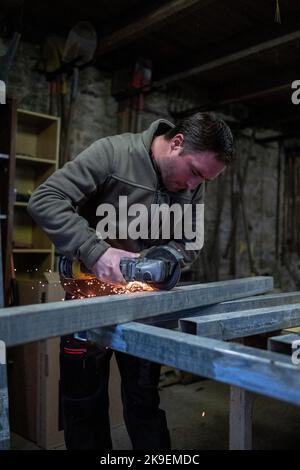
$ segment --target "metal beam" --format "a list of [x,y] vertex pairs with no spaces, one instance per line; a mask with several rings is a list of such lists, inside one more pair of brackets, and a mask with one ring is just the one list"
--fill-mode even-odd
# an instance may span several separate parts
[[102,345],[142,358],[173,367],[222,382],[240,387],[250,391],[258,393],[292,403],[300,405],[300,379],[299,368],[293,365],[288,357],[274,352],[257,349],[235,343],[228,343],[213,339],[196,336],[133,322],[128,324],[89,331],[89,338]]
[[[282,354],[286,354],[291,355],[293,351],[293,343],[298,340],[297,347],[298,349],[300,346],[300,334],[295,333],[291,333],[289,334],[281,335],[268,338],[268,349],[272,351],[278,352]],[[298,358],[299,360],[299,356],[298,354]]]
[[9,417],[8,393],[7,380],[6,355],[6,348],[4,342],[0,340],[0,450],[6,450],[10,448],[10,440]]
[[273,287],[273,277],[251,277],[241,279],[178,287],[170,291],[162,291],[100,297],[87,299],[22,306],[0,309],[0,338],[9,346],[30,342],[98,327],[122,323],[151,316],[156,316],[172,312],[211,304],[223,301],[271,291]]
[[215,60],[206,63],[195,67],[183,72],[174,74],[156,82],[153,85],[156,89],[174,82],[184,80],[200,74],[206,72],[219,68],[223,66],[230,65],[242,60],[248,59],[262,53],[284,45],[291,43],[300,39],[300,29],[292,33],[284,35],[268,41],[264,42],[243,50]]
[[177,20],[180,15],[181,21],[184,16],[209,5],[215,2],[217,0],[175,0],[150,13],[149,15],[130,24],[106,37],[102,38],[96,52],[95,56],[96,58],[128,44],[144,36]]
[[[283,293],[261,295],[230,301],[223,302],[216,304],[183,311],[185,312],[179,311],[164,315],[162,318],[158,317],[150,317],[139,320],[141,322],[165,328],[178,328],[178,320],[185,320],[182,315],[185,315],[189,319],[202,315],[210,315],[220,313],[232,312],[260,308],[300,303],[300,291],[295,292]],[[189,326],[193,329],[192,325]]]
[[190,319],[184,319],[180,320],[181,330],[187,332],[202,336],[227,340],[278,330],[289,327],[300,325],[300,304],[293,304],[284,306],[272,307],[234,312],[209,315],[197,317]]
[[1,220],[4,220],[2,215],[0,213],[0,307],[3,307],[4,305],[4,293],[3,274],[3,270],[2,251],[2,247],[1,234],[2,230],[1,225]]

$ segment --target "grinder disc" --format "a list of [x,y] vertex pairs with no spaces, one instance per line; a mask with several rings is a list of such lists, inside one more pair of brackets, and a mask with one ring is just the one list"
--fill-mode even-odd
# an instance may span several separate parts
[[154,246],[147,251],[146,258],[159,260],[170,261],[174,266],[168,279],[162,282],[151,284],[155,287],[161,290],[170,290],[176,286],[179,281],[181,274],[180,261],[183,257],[180,252],[173,248],[166,246]]

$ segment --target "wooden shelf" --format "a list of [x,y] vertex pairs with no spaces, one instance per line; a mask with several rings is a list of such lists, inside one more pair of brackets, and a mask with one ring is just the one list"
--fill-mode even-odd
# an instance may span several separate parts
[[41,114],[19,109],[17,113],[17,129],[16,150],[16,154],[21,156],[27,157],[32,163],[36,161],[42,160],[42,162],[50,161],[54,163],[58,162],[59,139],[60,131],[60,120],[58,117]]
[[52,123],[54,122],[58,122],[61,118],[55,116],[42,113],[39,113],[24,109],[19,108],[17,111],[18,111],[18,118],[19,122],[30,124],[37,130],[42,128],[46,125],[47,126]]
[[16,159],[20,162],[24,161],[27,164],[39,164],[56,165],[57,162],[54,160],[47,159],[35,157],[33,157],[25,155],[16,155]]
[[52,253],[52,249],[47,249],[29,248],[14,248],[13,251],[13,253],[36,254],[50,254]]
[[[26,209],[28,205],[27,197],[55,171],[58,166],[60,123],[60,118],[22,110],[16,110],[16,156],[7,148],[0,148],[3,153],[9,153],[14,157],[15,167],[15,175],[10,187],[19,193],[20,200],[16,200],[15,191],[9,191],[12,196],[12,203],[9,213],[6,206],[1,207],[2,211],[13,216],[12,238],[13,242],[8,256],[13,258],[19,305],[34,304],[48,300],[48,288],[42,285],[46,279],[44,273],[54,270],[54,246],[41,227],[36,224]],[[48,340],[10,348],[11,357],[14,364],[10,376],[10,389],[13,391],[10,404],[12,412],[11,423],[15,431],[43,447],[48,445],[50,432],[58,439],[58,434],[62,438],[58,430],[58,417],[59,413],[58,398],[59,381],[58,360],[59,340],[54,340],[57,344],[55,351],[51,349],[54,339]],[[45,374],[45,365],[42,361],[44,357],[49,362],[51,374]],[[0,161],[1,174],[3,168],[11,159]],[[4,119],[2,128],[7,127]],[[53,415],[48,416],[50,409]]]

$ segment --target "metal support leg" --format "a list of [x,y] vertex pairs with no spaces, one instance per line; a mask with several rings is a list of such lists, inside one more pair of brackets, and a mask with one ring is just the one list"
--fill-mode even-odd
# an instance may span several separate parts
[[0,450],[6,450],[10,449],[10,441],[9,418],[8,395],[7,379],[6,360],[6,349],[4,341],[0,341]]
[[[0,340],[0,450],[8,450],[10,447],[10,438],[9,419],[8,396],[7,374],[6,359],[6,346],[4,342]],[[1,234],[1,219],[0,222],[0,307],[4,306],[3,279],[2,255]]]

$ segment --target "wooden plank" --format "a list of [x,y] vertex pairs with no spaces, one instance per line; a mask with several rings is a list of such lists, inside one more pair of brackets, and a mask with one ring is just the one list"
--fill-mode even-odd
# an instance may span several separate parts
[[196,317],[191,319],[180,320],[181,330],[187,332],[202,336],[227,340],[278,330],[291,326],[295,326],[300,324],[300,303],[290,305],[249,310]]
[[232,386],[230,389],[230,402],[229,425],[229,450],[252,450],[252,429],[253,393],[238,387]]
[[122,47],[146,35],[155,30],[165,27],[179,18],[182,20],[186,14],[190,14],[195,11],[199,12],[200,9],[213,3],[217,0],[174,0],[150,13],[148,16],[143,17],[106,37],[102,38],[95,55],[96,58]]
[[228,343],[217,340],[164,329],[134,322],[126,324],[89,331],[89,339],[107,347],[149,360],[174,367],[179,369],[242,388],[288,402],[300,405],[300,377],[299,368],[291,363],[289,357],[273,352],[254,348],[236,343]]
[[300,39],[300,30],[296,30],[296,31],[256,45],[240,51],[195,67],[183,72],[177,73],[158,81],[153,84],[154,88],[159,88],[173,82],[184,80],[193,76],[219,68],[223,66],[230,65],[240,61],[254,57],[264,52],[269,51],[275,48],[292,43]]
[[149,316],[156,316],[176,311],[212,304],[218,302],[270,291],[273,286],[273,277],[251,277],[240,279],[179,287],[175,288],[171,291],[144,292],[132,294],[101,297],[64,302],[60,302],[12,307],[8,309],[0,309],[0,339],[4,340],[7,346],[15,345],[90,329],[140,319]]
[[[261,295],[230,301],[223,302],[213,305],[186,310],[184,311],[184,315],[188,317],[189,321],[192,317],[196,317],[201,315],[205,315],[254,309],[255,308],[260,308],[291,304],[300,302],[300,292],[281,293]],[[150,317],[140,320],[141,322],[165,328],[178,328],[178,320],[184,320],[182,311],[178,311],[163,316],[162,318],[156,317]],[[191,330],[186,332],[195,333],[192,321],[189,326]]]

